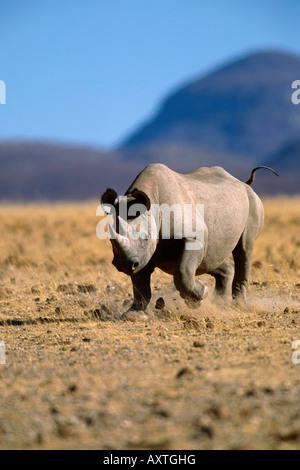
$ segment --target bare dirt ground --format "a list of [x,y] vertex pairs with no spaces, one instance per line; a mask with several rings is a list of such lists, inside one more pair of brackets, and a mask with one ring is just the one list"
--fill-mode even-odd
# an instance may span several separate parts
[[[172,278],[157,271],[153,277],[153,300],[151,304],[149,321],[125,322],[115,320],[114,315],[127,309],[131,299],[131,284],[129,278],[117,272],[111,264],[112,254],[109,242],[98,240],[95,233],[97,203],[0,207],[0,339],[6,344],[6,364],[0,365],[0,449],[11,449],[300,449],[300,366],[292,362],[292,342],[300,339],[300,199],[285,199],[264,200],[266,216],[265,228],[255,247],[247,308],[234,308],[229,304],[215,305],[212,298],[213,280],[208,276],[204,277],[211,294],[199,310],[188,310],[173,287]],[[165,310],[155,309],[155,302],[161,296],[166,302]]]

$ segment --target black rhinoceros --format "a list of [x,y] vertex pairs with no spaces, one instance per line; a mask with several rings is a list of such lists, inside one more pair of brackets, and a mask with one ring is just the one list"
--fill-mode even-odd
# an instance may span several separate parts
[[[277,173],[267,167],[254,168],[247,183],[241,182],[220,167],[202,167],[189,174],[180,174],[161,164],[151,164],[140,173],[123,196],[119,197],[114,190],[108,188],[101,198],[101,204],[106,213],[113,212],[115,221],[110,227],[110,236],[114,255],[113,264],[118,270],[130,276],[133,284],[134,299],[131,308],[121,316],[125,319],[133,315],[145,315],[145,310],[151,299],[150,279],[154,269],[158,268],[173,276],[175,285],[181,296],[190,307],[198,307],[203,299],[207,296],[208,288],[195,277],[204,274],[211,274],[215,279],[215,295],[227,295],[231,289],[233,299],[245,300],[251,264],[251,257],[254,244],[263,227],[264,213],[262,202],[250,186],[254,179],[255,170],[265,168]],[[232,252],[233,262],[229,257]]]

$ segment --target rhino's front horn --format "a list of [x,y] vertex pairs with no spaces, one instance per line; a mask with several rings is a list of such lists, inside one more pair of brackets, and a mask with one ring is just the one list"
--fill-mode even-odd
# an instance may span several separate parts
[[109,230],[111,239],[114,239],[118,243],[121,248],[126,248],[128,247],[130,243],[128,238],[117,233],[113,226],[109,224]]
[[117,233],[114,228],[111,224],[108,224],[108,225],[110,236],[111,239],[115,239],[117,234]]

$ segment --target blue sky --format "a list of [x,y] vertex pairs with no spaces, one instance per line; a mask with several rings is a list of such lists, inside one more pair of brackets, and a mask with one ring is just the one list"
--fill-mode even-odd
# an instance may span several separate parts
[[0,139],[43,139],[105,147],[114,146],[154,112],[164,96],[188,81],[204,74],[223,63],[247,53],[264,49],[278,49],[300,54],[300,0],[91,0],[13,0],[8,2],[1,0],[0,5],[0,42],[1,46],[0,77],[6,84],[6,105],[0,105]]

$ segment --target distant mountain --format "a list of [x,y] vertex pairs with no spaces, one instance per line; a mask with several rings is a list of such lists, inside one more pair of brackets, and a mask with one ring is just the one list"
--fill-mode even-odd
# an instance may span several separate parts
[[[291,171],[296,174],[300,181],[300,137],[299,135],[299,139],[294,141],[290,142],[282,147],[266,162],[273,165],[280,171]],[[300,117],[300,108],[299,110],[299,119]]]
[[291,101],[292,90],[291,86],[293,81],[300,78],[300,56],[277,52],[262,52],[249,55],[219,68],[211,73],[189,83],[167,97],[162,103],[156,115],[130,135],[121,145],[121,151],[127,151],[130,158],[137,158],[148,146],[177,145],[198,148],[200,164],[202,151],[213,153],[217,151],[222,154],[242,156],[250,161],[259,162],[265,157],[275,152],[282,146],[300,135],[300,106],[293,105]]

